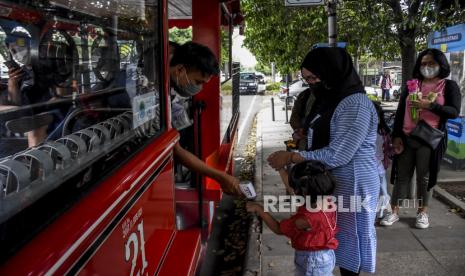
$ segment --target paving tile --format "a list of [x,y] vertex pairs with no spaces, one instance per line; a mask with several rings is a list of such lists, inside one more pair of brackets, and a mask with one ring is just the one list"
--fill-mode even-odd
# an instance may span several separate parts
[[275,234],[270,231],[270,233],[263,233],[262,238],[262,256],[294,256],[294,250],[288,242],[290,240],[284,236],[279,236]]
[[[288,213],[272,213],[272,216],[279,221],[285,219],[289,217],[291,215]],[[272,233],[274,236],[279,237],[285,237],[283,236],[279,236],[275,234],[268,228],[266,224],[263,224],[262,230],[263,228],[263,234],[267,234]]]
[[423,251],[424,249],[422,245],[408,229],[390,229],[386,230],[377,230],[377,252],[393,252],[416,251]]
[[377,257],[376,275],[386,276],[397,275],[421,276],[426,275],[444,276],[447,275],[447,271],[427,252],[412,251],[410,252],[378,252]]
[[[465,253],[465,238],[464,240],[465,235],[461,237],[449,237],[441,235],[441,236],[426,238],[421,238],[419,239],[422,244],[429,250],[451,250],[455,249],[464,251]],[[465,270],[464,273],[465,275]]]
[[[450,276],[465,275],[465,219],[450,212],[448,206],[434,198],[430,202],[429,210],[431,227],[427,229],[418,229],[414,228],[417,209],[412,205],[413,201],[409,201],[411,208],[403,208],[400,215],[401,220],[390,227],[376,226],[378,240],[377,269],[375,275],[445,275]],[[264,159],[262,165],[263,194],[284,195],[285,191],[278,173],[267,164],[266,159],[268,155],[278,150],[286,150],[283,141],[289,139],[291,134],[290,126],[284,123],[284,114],[279,107],[276,107],[276,122],[268,121],[270,117],[268,113],[261,116],[262,146],[262,155]],[[277,275],[293,275],[294,268],[293,259],[293,250],[287,242],[287,238],[283,236],[278,236],[271,232],[265,224],[262,228],[262,275],[270,276]],[[273,213],[278,220],[289,217],[290,213]],[[340,276],[339,271],[337,267],[333,273]],[[262,112],[269,112],[270,108],[262,110]],[[361,273],[361,275],[373,275],[371,274]],[[391,190],[393,185],[388,185]]]
[[463,276],[465,273],[465,250],[450,250],[446,251],[436,250],[432,250],[431,253],[447,271],[448,275],[453,276],[451,275]]
[[262,256],[262,276],[273,276],[294,275],[294,261],[293,263],[294,255],[289,255],[285,256]]

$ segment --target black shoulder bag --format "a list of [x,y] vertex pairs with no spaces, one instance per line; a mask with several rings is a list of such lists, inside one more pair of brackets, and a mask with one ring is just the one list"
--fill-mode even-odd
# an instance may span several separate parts
[[444,132],[440,130],[429,125],[429,124],[422,120],[420,120],[417,124],[417,125],[410,134],[410,136],[414,138],[419,140],[430,147],[433,151],[436,149],[443,138],[444,136]]

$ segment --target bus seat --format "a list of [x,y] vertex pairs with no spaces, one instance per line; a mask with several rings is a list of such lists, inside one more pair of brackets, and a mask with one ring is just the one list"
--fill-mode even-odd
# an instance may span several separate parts
[[8,130],[13,133],[18,133],[23,134],[43,126],[47,126],[51,124],[53,120],[53,116],[49,112],[45,112],[31,116],[25,116],[20,118],[7,121],[5,125]]

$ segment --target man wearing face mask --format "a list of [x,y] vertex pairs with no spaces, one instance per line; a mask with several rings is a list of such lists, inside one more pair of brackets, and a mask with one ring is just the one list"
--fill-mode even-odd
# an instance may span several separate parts
[[[218,75],[219,71],[218,61],[210,49],[200,44],[193,42],[188,42],[182,45],[170,44],[170,54],[171,58],[169,72],[170,76],[172,115],[172,123],[174,128],[181,130],[191,125],[192,121],[189,115],[189,99],[201,91],[203,84],[208,82],[213,75]],[[209,177],[216,180],[221,186],[224,192],[231,194],[240,195],[239,183],[238,179],[220,170],[210,167],[196,156],[177,143],[174,149],[175,156],[180,163],[191,170]]]
[[[399,206],[407,197],[410,180],[416,170],[417,188],[417,202],[419,206],[415,226],[420,229],[429,228],[429,218],[427,212],[428,204],[432,193],[431,189],[436,183],[441,161],[447,145],[447,136],[446,123],[448,119],[456,118],[460,110],[461,97],[460,90],[456,82],[446,79],[450,73],[450,66],[444,54],[436,49],[427,49],[419,54],[413,72],[413,77],[419,80],[419,90],[422,94],[421,98],[415,101],[411,99],[406,88],[401,96],[396,114],[394,128],[392,135],[395,154],[391,178],[394,187],[391,199],[392,213],[387,214],[379,224],[389,226],[399,220]],[[441,130],[444,134],[439,143],[435,148],[424,140],[414,131],[420,123],[427,123],[430,127]]]

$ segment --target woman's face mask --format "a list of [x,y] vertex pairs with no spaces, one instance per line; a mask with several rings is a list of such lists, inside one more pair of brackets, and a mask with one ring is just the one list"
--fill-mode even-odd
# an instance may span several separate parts
[[309,85],[312,90],[313,91],[317,91],[315,92],[328,90],[332,89],[326,84],[327,83],[323,81],[319,81],[312,84],[309,84]]
[[437,76],[438,76],[440,70],[439,66],[435,65],[437,66],[421,66],[420,68],[420,72],[425,78],[430,79],[434,78]]
[[183,86],[184,85],[180,85],[179,81],[179,77],[177,75],[176,84],[178,88],[177,91],[181,96],[186,97],[190,97],[195,95],[201,91],[203,87],[202,85],[196,85],[192,83],[187,74],[185,70],[184,71],[184,75],[187,81],[187,84]]
[[301,73],[302,77],[302,81],[306,82],[309,86],[313,92],[328,90],[331,88],[326,84],[326,83],[311,72],[305,68],[302,68]]
[[313,91],[318,91],[324,88],[324,87],[321,81],[316,82],[311,84],[309,82],[309,86],[312,90]]

